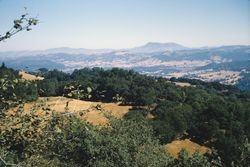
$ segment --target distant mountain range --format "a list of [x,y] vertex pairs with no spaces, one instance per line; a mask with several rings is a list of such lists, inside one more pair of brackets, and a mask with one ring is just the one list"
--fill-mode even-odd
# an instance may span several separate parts
[[0,62],[4,62],[8,66],[17,69],[23,69],[29,71],[34,71],[40,68],[57,69],[70,72],[76,69],[87,67],[98,67],[109,68],[116,67],[128,69],[133,69],[141,73],[149,75],[168,77],[184,77],[200,79],[207,81],[218,81],[227,84],[235,84],[241,77],[243,73],[249,73],[250,55],[250,45],[237,45],[214,47],[190,48],[174,43],[164,43],[150,42],[145,45],[133,48],[114,50],[116,49],[89,49],[79,48],[77,49],[65,47],[45,50],[35,51],[5,52],[0,52]]
[[0,57],[1,55],[10,56],[24,56],[37,55],[42,54],[40,55],[49,54],[63,53],[68,54],[85,54],[89,55],[94,54],[101,54],[108,53],[116,51],[120,52],[121,51],[126,51],[132,53],[151,53],[156,52],[171,51],[188,49],[188,48],[178,44],[174,43],[162,43],[154,42],[150,42],[146,44],[145,45],[133,48],[127,49],[117,49],[119,50],[113,49],[94,49],[76,48],[64,47],[48,49],[47,50],[29,51],[22,51],[4,52],[0,52]]

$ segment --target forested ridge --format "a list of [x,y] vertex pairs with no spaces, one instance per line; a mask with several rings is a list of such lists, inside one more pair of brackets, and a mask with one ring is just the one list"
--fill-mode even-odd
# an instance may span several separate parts
[[[18,72],[3,65],[0,68],[0,96],[1,100],[0,107],[1,111],[0,126],[1,130],[0,137],[0,166],[7,166],[11,164],[18,164],[22,166],[75,166],[199,166],[246,166],[250,164],[250,147],[249,143],[250,131],[250,92],[243,92],[232,86],[228,86],[217,83],[208,83],[197,80],[183,79],[177,79],[173,78],[169,80],[164,78],[142,75],[135,72],[116,68],[105,70],[101,68],[87,68],[76,70],[70,74],[55,70],[41,69],[33,74],[43,76],[45,80],[29,81],[22,79]],[[40,118],[36,114],[24,115],[22,107],[13,117],[6,114],[9,108],[20,105],[28,101],[34,101],[39,97],[48,97],[50,96],[61,96],[88,101],[118,102],[122,105],[133,105],[135,109],[126,114],[123,119],[110,118],[110,125],[106,127],[97,127],[75,117],[54,113],[52,117]],[[186,151],[182,151],[176,160],[164,151],[162,145],[177,139],[184,139],[189,138],[193,141],[206,146],[212,149],[212,153],[203,156],[198,154],[188,156]],[[181,87],[173,84],[177,82],[189,82],[193,86]],[[3,128],[10,122],[14,122],[22,127],[14,128]],[[150,119],[146,118],[149,113],[154,117]]]

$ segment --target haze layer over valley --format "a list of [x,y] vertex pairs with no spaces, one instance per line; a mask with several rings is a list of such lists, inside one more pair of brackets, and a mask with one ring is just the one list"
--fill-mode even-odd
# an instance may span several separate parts
[[150,42],[142,46],[128,49],[121,49],[117,50],[113,49],[86,49],[80,48],[76,49],[64,47],[38,51],[3,52],[0,52],[0,61],[5,63],[8,66],[19,70],[34,71],[38,70],[39,68],[58,69],[67,72],[71,72],[75,69],[80,69],[86,67],[92,68],[95,67],[101,67],[107,69],[115,67],[127,69],[132,69],[140,73],[155,76],[160,76],[168,78],[175,77],[177,78],[182,77],[196,79],[200,79],[204,81],[218,81],[225,84],[236,84],[245,74],[249,73],[250,67],[250,45],[237,45],[214,47],[190,48],[174,43],[164,43]]

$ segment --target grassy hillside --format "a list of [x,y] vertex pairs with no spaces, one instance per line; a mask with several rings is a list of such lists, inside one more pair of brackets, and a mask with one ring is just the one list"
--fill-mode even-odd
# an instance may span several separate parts
[[178,158],[178,154],[179,154],[181,150],[185,149],[188,153],[189,155],[193,155],[197,150],[202,155],[211,153],[211,149],[207,147],[202,146],[188,139],[184,139],[186,140],[176,140],[170,143],[165,145],[166,151],[170,153],[170,154],[176,158]]
[[131,108],[132,110],[132,106],[119,105],[119,103],[106,103],[98,102],[84,101],[70,98],[62,97],[41,97],[36,101],[25,103],[21,106],[18,106],[14,108],[9,109],[6,115],[10,115],[16,113],[22,106],[23,110],[23,114],[29,114],[34,110],[41,116],[48,114],[46,115],[50,115],[53,113],[51,112],[56,112],[61,113],[67,115],[74,115],[80,118],[85,120],[90,123],[94,125],[106,125],[108,122],[107,115],[113,116],[116,118],[122,118]]
[[[104,70],[99,68],[76,70],[70,74],[55,70],[51,71],[45,70],[41,71],[37,74],[45,78],[41,80],[23,80],[17,71],[1,66],[0,73],[1,79],[0,96],[2,100],[0,104],[1,112],[0,125],[1,129],[0,138],[0,146],[3,151],[0,156],[16,164],[32,164],[36,166],[40,163],[46,164],[50,163],[56,166],[191,166],[229,166],[233,164],[244,167],[249,161],[249,145],[248,141],[250,134],[249,128],[250,124],[250,95],[231,86],[227,86],[216,83],[207,83],[196,80],[168,80],[164,78],[158,78],[141,75],[135,72],[118,69]],[[204,156],[193,152],[198,149]],[[175,159],[165,152],[166,147],[169,152]],[[184,147],[188,152],[180,151]],[[180,84],[177,82],[185,82]]]
[[[94,125],[100,126],[104,126],[108,125],[109,120],[108,116],[112,116],[119,119],[122,119],[124,115],[134,108],[130,106],[119,105],[119,103],[108,103],[85,101],[79,100],[62,97],[40,97],[37,101],[25,103],[22,105],[14,108],[10,108],[6,114],[9,116],[15,116],[20,108],[24,109],[23,110],[22,115],[31,114],[35,110],[37,115],[40,117],[52,116],[52,113],[55,112],[61,113],[64,115],[73,115],[90,123]],[[167,152],[173,156],[178,158],[178,154],[182,149],[186,149],[189,155],[193,155],[197,151],[203,154],[210,152],[209,149],[187,139],[185,140],[177,140],[170,143],[165,146]],[[15,128],[21,128],[19,124],[10,125],[9,123],[8,127]],[[2,124],[2,129],[7,127]],[[154,119],[149,117],[148,117],[148,119]]]
[[42,80],[45,78],[37,76],[29,74],[24,71],[19,71],[19,75],[21,75],[23,79],[28,80],[32,80],[30,81],[35,80]]

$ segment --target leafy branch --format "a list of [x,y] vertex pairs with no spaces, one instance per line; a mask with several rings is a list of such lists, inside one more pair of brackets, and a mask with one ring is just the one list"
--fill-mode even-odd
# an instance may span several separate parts
[[32,27],[37,25],[38,24],[38,20],[37,18],[29,17],[28,18],[28,13],[21,15],[21,17],[20,18],[13,21],[14,25],[13,26],[10,30],[5,33],[5,35],[0,35],[0,42],[5,40],[11,37],[21,31],[26,31],[24,30],[28,31],[32,30]]

